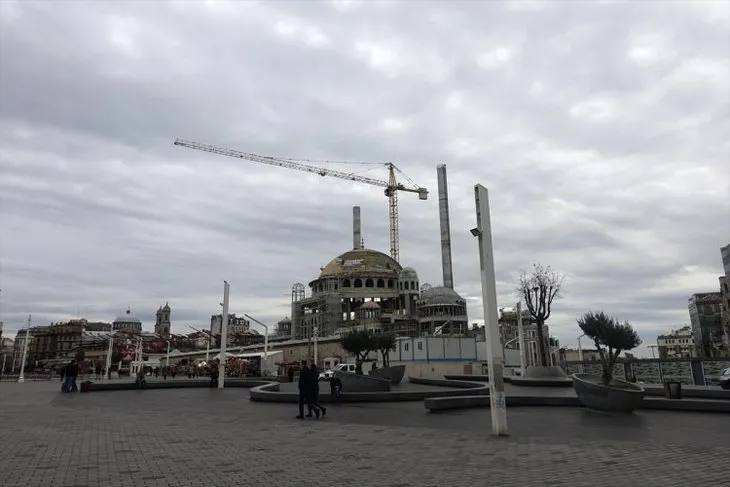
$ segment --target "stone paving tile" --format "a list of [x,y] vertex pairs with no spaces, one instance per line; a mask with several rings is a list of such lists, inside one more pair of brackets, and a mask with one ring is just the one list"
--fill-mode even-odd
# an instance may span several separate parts
[[491,438],[487,411],[470,411],[444,415],[427,415],[421,404],[349,405],[332,406],[325,421],[294,421],[294,405],[250,403],[245,389],[137,391],[61,395],[49,386],[22,389],[26,384],[0,388],[0,484],[4,487],[184,487],[233,486],[316,487],[354,486],[400,487],[493,486],[497,487],[594,486],[628,487],[729,485],[727,467],[730,416],[645,411],[633,419],[590,414],[578,409],[511,409],[511,438]]

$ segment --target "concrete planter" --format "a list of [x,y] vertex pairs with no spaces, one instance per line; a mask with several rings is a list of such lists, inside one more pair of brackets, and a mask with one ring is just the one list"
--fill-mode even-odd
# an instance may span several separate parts
[[577,373],[572,375],[573,386],[579,400],[586,408],[600,411],[611,412],[630,413],[641,407],[646,391],[639,385],[615,379],[607,386],[602,384],[600,377]]
[[398,365],[396,366],[392,366],[371,370],[368,375],[371,377],[389,380],[393,384],[400,384],[405,376],[406,369],[406,365]]
[[334,375],[339,378],[342,384],[342,390],[343,394],[355,392],[389,392],[391,384],[389,380],[340,371],[334,371]]

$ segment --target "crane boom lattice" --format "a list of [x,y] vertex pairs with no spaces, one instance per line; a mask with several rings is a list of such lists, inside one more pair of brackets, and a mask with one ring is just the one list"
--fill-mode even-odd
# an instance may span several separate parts
[[175,139],[174,145],[225,156],[280,167],[331,177],[362,183],[385,188],[384,193],[389,199],[390,252],[393,259],[399,262],[399,240],[398,191],[417,193],[420,200],[426,200],[428,196],[428,190],[412,183],[408,186],[398,182],[395,175],[396,170],[400,171],[393,163],[384,163],[388,167],[389,177],[387,181],[304,163],[293,159],[287,159],[255,154],[232,149],[221,148],[216,146],[179,139]]

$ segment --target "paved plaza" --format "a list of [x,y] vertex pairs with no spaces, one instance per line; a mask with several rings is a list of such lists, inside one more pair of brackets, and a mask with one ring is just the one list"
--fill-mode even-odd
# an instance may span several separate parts
[[642,411],[633,416],[602,415],[575,408],[515,408],[509,411],[510,438],[491,437],[489,410],[473,410],[427,415],[422,402],[332,405],[325,420],[295,420],[295,404],[250,403],[247,389],[180,389],[60,394],[58,381],[0,384],[0,485],[6,487],[226,487],[230,486],[313,487],[446,487],[477,486],[516,487],[571,486],[652,487],[730,485],[727,463],[730,453],[730,415]]

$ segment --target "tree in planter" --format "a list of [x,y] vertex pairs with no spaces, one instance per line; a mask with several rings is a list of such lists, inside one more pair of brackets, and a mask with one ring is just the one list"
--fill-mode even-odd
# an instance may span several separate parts
[[395,350],[396,346],[396,342],[395,335],[388,333],[382,333],[374,336],[374,344],[376,349],[381,353],[382,359],[383,367],[389,367],[390,365],[389,357],[390,351]]
[[356,364],[356,372],[361,375],[363,374],[362,367],[362,363],[369,353],[376,348],[373,334],[371,332],[364,330],[350,332],[340,338],[340,344],[345,351],[355,356]]
[[523,271],[520,276],[516,293],[524,302],[536,326],[538,360],[541,367],[549,365],[548,352],[545,345],[544,326],[551,314],[551,307],[554,300],[562,295],[565,276],[554,271],[551,267],[540,264],[534,264],[533,273],[529,275]]
[[585,313],[577,322],[580,328],[586,336],[593,340],[602,362],[601,382],[607,386],[612,382],[614,366],[621,352],[631,350],[643,343],[638,334],[627,321],[622,323],[602,311]]

